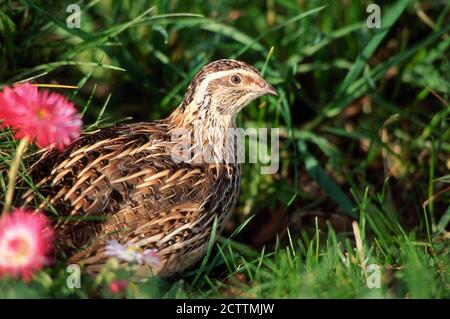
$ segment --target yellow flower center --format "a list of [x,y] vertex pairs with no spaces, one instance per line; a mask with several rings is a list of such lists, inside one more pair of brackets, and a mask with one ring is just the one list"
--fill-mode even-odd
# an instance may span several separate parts
[[48,113],[44,108],[40,107],[37,110],[36,114],[38,118],[42,120],[46,118],[48,114]]
[[9,251],[9,255],[11,262],[17,265],[20,265],[26,263],[30,256],[30,249],[31,251],[30,243],[23,238],[14,238],[8,242]]
[[138,247],[134,245],[130,245],[127,247],[127,251],[131,252],[135,252],[139,251],[139,247]]

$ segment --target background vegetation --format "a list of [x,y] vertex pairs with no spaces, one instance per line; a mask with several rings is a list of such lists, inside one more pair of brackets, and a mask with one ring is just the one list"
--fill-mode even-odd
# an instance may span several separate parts
[[[76,85],[80,89],[60,91],[72,99],[83,113],[86,129],[123,121],[148,121],[166,116],[178,105],[191,78],[204,64],[219,58],[241,59],[260,69],[279,92],[279,98],[264,98],[249,106],[239,117],[241,127],[279,127],[282,133],[279,171],[273,175],[261,175],[259,165],[245,165],[239,205],[223,236],[210,249],[202,263],[182,279],[171,281],[152,280],[140,285],[131,284],[126,294],[130,297],[326,297],[450,298],[449,209],[450,132],[448,128],[450,3],[444,0],[412,1],[376,1],[381,7],[382,29],[369,29],[366,25],[368,1],[349,0],[185,1],[76,1],[82,9],[81,29],[69,29],[66,24],[68,1],[26,1],[0,0],[0,86],[29,80],[38,83]],[[116,271],[113,263],[97,279],[83,278],[82,289],[67,289],[65,266],[58,266],[43,270],[29,285],[13,280],[0,280],[0,297],[114,297],[107,288],[113,278],[128,278],[128,271]],[[0,134],[1,190],[5,192],[6,171],[17,144],[7,130]],[[374,263],[381,267],[381,288],[369,289],[365,281],[372,274],[366,267]],[[20,177],[30,183],[24,161]]]

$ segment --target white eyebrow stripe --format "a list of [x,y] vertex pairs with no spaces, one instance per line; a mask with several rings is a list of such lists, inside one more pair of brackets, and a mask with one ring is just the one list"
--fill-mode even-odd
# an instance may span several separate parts
[[195,97],[196,96],[203,97],[205,94],[210,82],[219,78],[224,77],[228,75],[235,74],[237,73],[244,76],[251,76],[255,73],[254,72],[250,72],[246,70],[240,69],[234,69],[230,70],[222,71],[212,73],[207,75],[201,82],[200,86],[197,88]]

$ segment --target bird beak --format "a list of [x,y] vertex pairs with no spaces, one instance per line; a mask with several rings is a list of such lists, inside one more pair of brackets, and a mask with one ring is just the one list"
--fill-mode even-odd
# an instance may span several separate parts
[[271,85],[267,83],[266,86],[263,91],[264,91],[264,94],[269,94],[274,96],[278,96],[276,89]]

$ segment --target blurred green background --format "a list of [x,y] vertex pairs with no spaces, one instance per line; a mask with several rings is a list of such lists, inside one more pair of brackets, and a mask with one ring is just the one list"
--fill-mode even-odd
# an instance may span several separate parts
[[[338,233],[351,238],[353,218],[358,217],[361,224],[368,224],[367,236],[389,251],[381,242],[398,233],[398,227],[414,232],[414,238],[448,244],[450,147],[449,114],[449,2],[444,0],[414,1],[375,1],[381,7],[381,28],[368,28],[366,22],[368,17],[367,6],[374,1],[343,0],[191,1],[78,1],[81,11],[81,28],[69,28],[66,23],[68,1],[16,1],[0,0],[0,86],[22,81],[79,86],[78,90],[59,90],[74,101],[83,113],[87,129],[122,121],[148,121],[167,116],[181,101],[190,79],[204,65],[216,59],[231,58],[242,60],[257,67],[278,91],[280,97],[259,99],[240,113],[238,121],[241,127],[279,127],[281,131],[280,171],[273,175],[260,175],[260,165],[246,164],[238,209],[225,231],[226,237],[238,230],[237,241],[253,249],[270,251],[297,239],[304,241],[306,254],[318,229],[332,228]],[[254,216],[242,229],[237,227]]]

